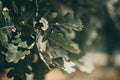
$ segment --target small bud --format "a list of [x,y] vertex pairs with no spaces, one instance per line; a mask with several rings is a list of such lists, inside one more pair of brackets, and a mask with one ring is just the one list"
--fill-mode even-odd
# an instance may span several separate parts
[[38,21],[44,25],[40,28],[44,31],[46,31],[48,28],[48,21],[44,18],[42,18]]

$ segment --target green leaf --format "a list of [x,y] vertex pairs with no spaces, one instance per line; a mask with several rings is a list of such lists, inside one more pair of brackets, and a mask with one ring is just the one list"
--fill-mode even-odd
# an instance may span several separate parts
[[50,34],[50,35],[49,39],[53,42],[60,46],[64,49],[68,51],[74,53],[78,53],[76,54],[80,53],[80,49],[79,49],[78,45],[69,39],[66,38],[62,33],[58,33],[54,31]]
[[8,46],[8,37],[11,38],[12,34],[12,29],[15,27],[11,26],[8,26],[0,28],[0,41],[3,46],[7,48]]
[[19,38],[17,39],[15,39],[10,42],[14,44],[15,43],[20,43],[21,41],[21,39]]
[[6,26],[12,25],[13,24],[11,18],[9,14],[9,11],[8,10],[4,10],[2,11],[6,24]]
[[26,57],[24,56],[30,54],[30,50],[20,51],[22,50],[18,51],[18,46],[12,45],[14,44],[9,44],[8,49],[8,51],[4,53],[3,53],[6,57],[6,61],[9,62],[17,63],[18,61],[24,57]]
[[8,38],[6,34],[4,34],[1,30],[0,33],[0,41],[3,46],[6,47],[8,46]]
[[24,42],[21,42],[17,45],[19,46],[17,47],[28,48],[28,46],[25,40]]
[[19,33],[15,36],[15,38],[19,38],[21,36],[21,32]]

